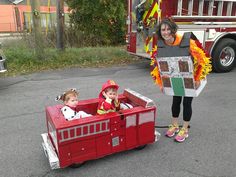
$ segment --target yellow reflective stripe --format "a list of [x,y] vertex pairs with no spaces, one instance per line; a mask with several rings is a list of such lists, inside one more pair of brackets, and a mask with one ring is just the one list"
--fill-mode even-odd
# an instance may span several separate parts
[[[150,10],[146,10],[146,8],[143,16],[143,21],[145,19],[149,11]],[[149,5],[152,5],[153,1],[154,0],[147,0],[151,2],[145,2],[144,6],[145,4],[145,8],[147,6],[146,3],[149,3]]]
[[109,110],[105,111],[105,110],[100,109],[96,111],[98,112],[96,113],[101,114],[105,114],[111,112],[115,112],[115,110]]
[[159,5],[158,7],[158,11],[157,9],[158,14],[158,18],[161,18],[161,8],[160,8],[162,1],[163,0],[159,0],[159,3],[160,7]]
[[105,114],[107,112],[105,111],[100,109],[96,111],[98,112],[96,113],[101,114]]
[[[143,21],[146,17],[146,22],[148,26],[151,21],[149,18],[154,16],[157,12],[159,18],[161,14],[161,9],[160,11],[158,3],[156,0],[155,3],[152,9],[151,10],[150,14],[147,17],[147,15],[149,11],[150,10],[146,11],[145,12],[143,17]],[[145,50],[147,54],[151,54],[152,48],[152,46],[150,48],[150,44],[151,46],[153,41],[153,37],[152,36],[149,40],[148,37],[145,42],[144,49]],[[160,2],[161,4],[161,1]]]
[[[151,51],[150,49],[149,51],[149,46],[152,41],[153,41],[153,36],[148,42],[147,44],[146,41],[144,47],[147,54],[148,52],[148,55]],[[147,40],[147,39],[146,38],[146,40]],[[152,47],[151,46],[151,48],[152,48]]]
[[149,16],[152,16],[150,17],[154,16],[155,12],[159,13],[158,12],[158,4],[156,2]]
[[[146,11],[145,12],[143,16],[143,21],[146,17],[147,21],[150,17],[153,17],[156,12],[158,15],[159,16],[161,12],[159,9],[158,11],[159,7],[157,2],[155,2],[155,4],[153,8],[152,8],[150,13],[148,17],[147,15],[150,9]],[[151,4],[152,6],[152,3]]]
[[143,17],[142,21],[143,19],[143,22],[146,17],[148,13],[148,11],[145,11]]
[[118,107],[120,104],[119,100],[117,103],[115,100],[114,104],[115,102],[115,107]]

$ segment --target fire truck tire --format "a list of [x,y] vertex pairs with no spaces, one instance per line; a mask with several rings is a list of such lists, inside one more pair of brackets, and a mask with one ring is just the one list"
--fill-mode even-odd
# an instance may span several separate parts
[[234,67],[236,62],[236,41],[232,39],[228,38],[223,38],[225,39],[221,39],[221,40],[216,46],[213,51],[212,56],[212,61],[213,71],[221,73],[223,72],[227,72],[231,71]]
[[69,166],[71,168],[78,168],[85,164],[87,162],[83,162],[81,163],[75,163]]
[[147,145],[144,145],[140,146],[134,149],[139,150],[140,150],[144,149]]

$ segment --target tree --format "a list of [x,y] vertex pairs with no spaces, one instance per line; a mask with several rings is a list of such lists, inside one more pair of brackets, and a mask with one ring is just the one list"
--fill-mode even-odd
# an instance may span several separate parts
[[124,36],[125,34],[125,1],[115,0],[66,0],[67,3],[71,11],[70,19],[71,23],[74,28],[82,33],[90,43],[92,45],[115,45],[123,43],[125,38]]
[[40,5],[39,0],[31,0],[31,4],[33,20],[33,28],[35,37],[35,41],[36,49],[35,47],[36,54],[38,59],[44,59],[44,46],[43,42],[42,38],[43,39],[41,30],[41,26],[40,9]]
[[64,40],[63,36],[64,30],[64,0],[57,0],[57,48],[62,51],[63,49],[64,51]]

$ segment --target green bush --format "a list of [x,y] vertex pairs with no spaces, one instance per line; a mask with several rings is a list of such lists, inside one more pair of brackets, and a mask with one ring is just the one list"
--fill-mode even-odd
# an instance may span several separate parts
[[124,44],[125,40],[125,32],[126,28],[125,21],[126,17],[125,6],[126,1],[112,0],[66,0],[67,3],[71,11],[70,17],[71,27],[68,32],[68,39],[75,40],[73,39],[78,39],[79,44],[83,44],[83,46],[111,45],[119,45]]

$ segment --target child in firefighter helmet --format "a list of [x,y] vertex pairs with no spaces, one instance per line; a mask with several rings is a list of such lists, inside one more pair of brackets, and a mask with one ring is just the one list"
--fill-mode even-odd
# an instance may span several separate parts
[[56,101],[61,100],[63,101],[64,105],[65,106],[61,108],[61,112],[62,112],[66,120],[71,120],[83,118],[88,117],[93,115],[87,113],[83,111],[78,111],[77,107],[78,103],[78,97],[79,93],[75,90],[77,89],[71,89],[56,97]]
[[97,114],[104,114],[106,113],[118,111],[120,108],[120,103],[118,99],[118,90],[119,86],[112,80],[109,80],[103,84],[102,87],[102,88],[99,94],[99,102],[97,112]]

